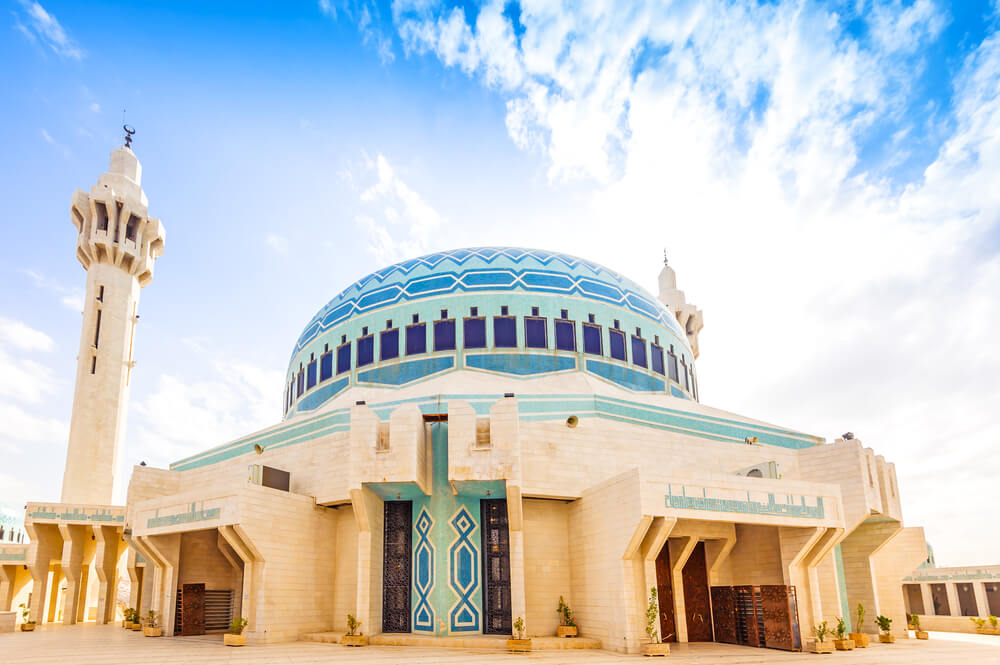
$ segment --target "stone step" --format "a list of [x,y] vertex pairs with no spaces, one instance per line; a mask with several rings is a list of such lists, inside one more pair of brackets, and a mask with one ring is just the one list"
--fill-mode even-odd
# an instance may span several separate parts
[[[505,650],[507,637],[503,636],[477,635],[464,637],[460,636],[439,637],[415,634],[401,634],[383,633],[369,637],[369,644],[377,646],[401,646],[478,649]],[[585,637],[563,638],[553,636],[531,637],[533,650],[588,649],[601,649],[601,640]],[[302,635],[301,640],[324,643],[339,644],[344,632],[323,632]]]

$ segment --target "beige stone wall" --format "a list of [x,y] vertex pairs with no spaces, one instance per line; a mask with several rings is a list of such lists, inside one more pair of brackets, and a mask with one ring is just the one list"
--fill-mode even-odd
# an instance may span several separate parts
[[905,637],[907,620],[902,585],[902,578],[910,574],[927,556],[926,540],[923,528],[912,527],[900,530],[876,553],[872,556],[872,568],[874,573],[878,612],[892,619],[893,634]]
[[719,584],[740,585],[784,584],[780,547],[777,528],[772,526],[762,526],[737,524],[735,528],[736,532],[736,542],[723,568],[728,574],[728,578],[720,576]]
[[206,590],[233,590],[239,595],[243,580],[218,548],[218,533],[216,529],[183,533],[181,540],[178,579],[178,585],[204,583]]
[[[526,611],[525,622],[530,635],[554,635],[560,620],[557,610],[560,595],[575,610],[571,587],[569,556],[569,505],[563,501],[528,499],[523,499],[523,517]],[[581,625],[581,634],[586,634],[586,626]]]
[[356,612],[357,592],[358,551],[357,546],[359,532],[356,519],[350,506],[342,506],[333,510],[336,522],[335,540],[337,544],[335,548],[334,587],[334,600],[332,622],[335,630],[347,630],[347,614]]

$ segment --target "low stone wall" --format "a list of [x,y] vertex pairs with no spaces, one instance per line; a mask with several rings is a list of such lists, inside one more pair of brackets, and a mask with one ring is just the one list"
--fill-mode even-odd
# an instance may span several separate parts
[[5,612],[0,612],[0,633],[15,632],[16,612],[10,611]]
[[[923,630],[932,631],[967,633],[973,634],[976,633],[976,627],[969,617],[961,616],[948,616],[920,615],[920,625]],[[998,644],[1000,644],[1000,636],[997,636]],[[989,622],[985,626],[989,628]]]

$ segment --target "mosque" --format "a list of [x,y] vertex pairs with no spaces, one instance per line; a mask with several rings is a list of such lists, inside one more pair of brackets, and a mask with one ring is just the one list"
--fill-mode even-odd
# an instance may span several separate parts
[[902,581],[928,556],[922,528],[904,528],[895,466],[849,433],[833,441],[702,404],[696,363],[704,315],[678,290],[675,271],[664,261],[656,297],[614,269],[561,252],[511,247],[475,247],[433,253],[383,268],[347,286],[315,314],[294,344],[283,386],[274,386],[284,418],[273,425],[161,468],[134,466],[124,506],[111,505],[113,473],[124,435],[140,290],[152,282],[154,261],[164,252],[165,227],[149,214],[138,159],[127,145],[112,152],[110,168],[89,191],[74,194],[70,210],[88,286],[61,503],[27,503],[24,524],[31,544],[0,544],[0,610],[28,596],[35,622],[115,621],[118,579],[129,577],[132,607],[159,613],[166,637],[224,630],[234,617],[246,617],[248,644],[296,640],[345,631],[350,613],[375,643],[461,643],[508,635],[519,617],[531,637],[556,635],[560,598],[571,606],[583,644],[626,653],[639,652],[651,588],[657,589],[660,640],[711,641],[794,650],[802,649],[812,624],[852,616],[856,604],[892,618],[896,635],[906,637]]

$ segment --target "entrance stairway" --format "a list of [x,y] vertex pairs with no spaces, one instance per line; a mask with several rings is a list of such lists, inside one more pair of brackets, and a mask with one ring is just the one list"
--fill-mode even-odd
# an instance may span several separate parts
[[[485,635],[438,637],[415,634],[393,633],[381,633],[369,637],[369,643],[374,646],[403,646],[502,650],[506,649],[506,637],[502,636]],[[601,649],[600,640],[585,637],[565,638],[550,636],[532,637],[532,650],[589,649]],[[315,642],[338,644],[344,632],[324,632],[303,635],[300,640]]]

